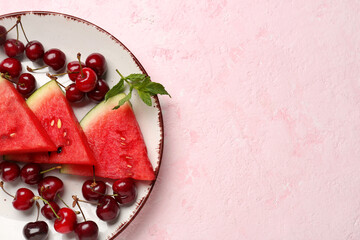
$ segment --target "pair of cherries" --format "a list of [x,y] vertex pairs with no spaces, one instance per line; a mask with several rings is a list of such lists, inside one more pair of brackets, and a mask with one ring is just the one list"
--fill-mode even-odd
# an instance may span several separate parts
[[107,64],[105,58],[102,54],[98,53],[93,53],[89,55],[86,59],[85,63],[80,61],[81,55],[79,52],[77,56],[78,61],[69,62],[67,66],[67,70],[70,80],[74,81],[75,83],[69,85],[66,89],[66,97],[68,101],[73,102],[78,102],[85,98],[85,93],[91,99],[96,101],[100,101],[104,99],[105,94],[109,91],[109,87],[105,81],[102,78],[107,69]]

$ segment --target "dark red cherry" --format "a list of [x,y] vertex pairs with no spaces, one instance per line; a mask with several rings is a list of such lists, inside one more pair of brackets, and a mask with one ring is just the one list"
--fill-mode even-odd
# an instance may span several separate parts
[[32,74],[28,73],[22,73],[19,77],[16,87],[19,93],[26,97],[28,96],[35,90],[36,86],[36,82],[35,78]]
[[23,210],[27,210],[31,208],[35,202],[33,198],[35,197],[34,193],[30,190],[26,188],[22,188],[18,189],[12,203],[15,209],[23,211]]
[[52,49],[51,49],[46,52],[45,53],[43,57],[44,63],[50,67],[54,70],[57,71],[64,67],[66,60],[66,56],[60,49],[54,48]]
[[35,41],[30,41],[26,46],[25,52],[28,59],[32,61],[36,61],[43,58],[44,54],[44,48],[42,44],[38,41],[34,40]]
[[54,223],[54,227],[57,232],[64,234],[72,232],[75,228],[77,224],[77,220],[76,215],[73,210],[72,210],[68,208],[61,208],[57,213],[60,218],[59,219],[57,218]]
[[[49,201],[49,204],[45,204],[41,209],[41,212],[43,216],[49,220],[52,220],[57,218],[55,214],[54,213],[51,208],[52,207],[56,213],[60,210],[60,208],[57,203],[53,201]],[[48,205],[51,205],[51,207],[50,206]]]
[[[75,82],[77,77],[80,72],[80,66],[79,61],[72,61],[67,64],[67,67],[68,75],[70,79],[71,80]],[[85,66],[85,65],[82,61],[81,64],[82,68],[86,67]]]
[[5,74],[7,73],[13,78],[17,78],[20,74],[22,70],[22,66],[18,59],[12,58],[5,58],[0,64],[0,72]]
[[79,73],[76,79],[76,86],[80,91],[85,92],[89,92],[95,89],[98,79],[96,73],[90,68],[86,67],[82,69],[82,73],[83,74]]
[[15,39],[7,39],[4,44],[4,48],[5,52],[8,57],[20,57],[23,53],[25,49],[25,48],[24,44],[20,41]]
[[1,25],[0,26],[0,46],[4,44],[6,40],[7,35],[7,31],[5,27]]
[[19,177],[20,173],[20,168],[16,163],[10,162],[3,162],[1,166],[2,168],[1,177],[4,182],[10,182],[15,180]]
[[98,201],[99,205],[97,205],[96,213],[99,218],[104,221],[110,221],[116,219],[119,215],[120,210],[119,206],[117,202],[113,197],[109,196],[104,196]]
[[23,234],[26,240],[43,240],[47,239],[49,230],[47,223],[43,221],[37,221],[35,222],[31,222],[25,225],[23,229]]
[[95,185],[94,182],[92,180],[88,180],[86,181],[85,181],[82,187],[82,193],[85,199],[89,201],[95,200],[99,200],[100,198],[106,194],[106,184],[102,181],[96,181]]
[[87,58],[85,63],[87,67],[88,67],[94,70],[98,77],[100,77],[106,72],[107,68],[107,64],[105,58],[102,54],[98,53],[91,53]]
[[76,236],[77,234],[77,239],[80,240],[97,240],[98,238],[99,229],[96,223],[92,221],[86,221],[81,223],[80,223],[76,226],[75,231]]
[[102,101],[104,98],[106,94],[109,90],[109,86],[108,85],[103,79],[99,79],[96,85],[95,89],[90,92],[87,93],[87,96],[91,99],[97,101]]
[[54,176],[48,176],[44,178],[43,178],[38,185],[38,193],[46,200],[50,201],[54,201],[54,200],[57,195],[57,194],[61,194],[64,188],[64,185],[62,181],[58,178]]
[[112,187],[113,189],[114,194],[118,194],[115,197],[118,203],[123,204],[128,204],[134,202],[136,198],[137,193],[135,184],[133,180],[129,178],[125,178],[127,179],[122,179],[115,181]]
[[75,83],[73,83],[66,87],[66,97],[69,102],[78,102],[82,100],[84,98],[85,94],[86,93],[82,92],[77,88]]
[[32,185],[37,184],[42,180],[41,167],[39,164],[35,163],[28,163],[22,167],[20,174],[22,180],[27,184]]

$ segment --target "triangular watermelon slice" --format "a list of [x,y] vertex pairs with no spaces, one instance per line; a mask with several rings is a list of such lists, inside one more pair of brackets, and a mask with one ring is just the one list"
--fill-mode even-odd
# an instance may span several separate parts
[[[148,157],[144,140],[139,126],[129,102],[127,102],[118,109],[112,110],[124,96],[122,93],[111,98],[107,102],[103,101],[92,109],[81,121],[81,125],[88,139],[89,144],[94,153],[97,162],[95,166],[95,170],[96,176],[101,177],[114,179],[127,178],[131,178],[139,180],[155,180],[155,175],[152,166]],[[61,172],[69,174],[88,176],[92,176],[93,172],[92,168],[87,166],[63,165]]]
[[89,146],[85,135],[81,128],[79,123],[63,92],[55,81],[50,81],[33,93],[27,101],[27,103],[30,108],[35,114],[50,137],[57,147],[57,151],[49,153],[13,155],[6,156],[6,159],[28,162],[59,164],[69,163],[74,164],[82,164],[93,165],[95,161],[94,156]]
[[0,78],[0,155],[7,154],[29,152],[35,152],[52,151],[56,150],[56,147],[47,134],[45,130],[41,125],[39,121],[31,110],[30,110],[22,96],[17,92],[12,83],[1,77]]

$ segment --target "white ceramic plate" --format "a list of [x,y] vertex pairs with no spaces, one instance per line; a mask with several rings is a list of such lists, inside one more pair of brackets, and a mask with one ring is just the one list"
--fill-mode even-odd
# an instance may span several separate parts
[[[106,58],[108,65],[108,70],[105,78],[110,87],[116,84],[119,79],[115,69],[119,69],[124,76],[133,73],[146,73],[139,62],[123,44],[104,30],[84,20],[71,16],[58,13],[46,12],[20,12],[0,16],[0,24],[9,29],[16,21],[16,16],[21,15],[23,25],[29,40],[38,40],[43,44],[46,50],[53,48],[59,48],[66,54],[67,62],[76,60],[76,53],[81,52],[83,62],[88,55],[94,52],[102,53]],[[157,97],[153,97],[153,107],[146,106],[136,94],[131,101],[136,116],[144,137],[150,159],[157,176],[161,162],[163,142],[163,126],[160,105]],[[133,205],[121,208],[120,216],[117,221],[110,223],[102,222],[96,215],[94,206],[87,204],[81,204],[87,219],[97,222],[100,230],[99,239],[114,239],[135,217],[145,203],[154,185],[155,182],[137,182],[138,195],[137,200]],[[12,207],[11,198],[0,191],[0,231],[1,239],[23,239],[22,229],[25,224],[36,220],[36,206],[26,212],[19,212]],[[75,194],[82,198],[81,189],[82,184],[87,178],[60,174],[54,172],[50,175],[56,175],[64,181],[65,189],[63,197],[65,201],[71,204],[72,200],[71,196]],[[72,105],[79,121],[96,103],[87,102],[82,104]],[[62,239],[75,239],[74,233],[62,235],[54,231],[52,223],[40,215],[40,220],[47,220],[50,229],[49,240]],[[19,179],[14,182],[5,184],[6,189],[14,194],[19,187],[29,187]],[[49,71],[45,69],[33,75],[37,78],[38,87],[49,81],[44,72]],[[25,57],[21,60],[23,67],[23,72],[26,72],[26,66],[37,67]],[[59,77],[59,81],[66,86],[71,83],[67,76]],[[8,34],[8,38],[17,38],[15,29]],[[0,53],[0,61],[7,57],[1,46]],[[113,180],[105,180],[108,186],[108,192],[112,192],[111,187]],[[20,39],[26,45],[24,35],[20,32]],[[30,188],[37,194],[35,186]],[[78,216],[78,221],[83,221],[81,216]]]

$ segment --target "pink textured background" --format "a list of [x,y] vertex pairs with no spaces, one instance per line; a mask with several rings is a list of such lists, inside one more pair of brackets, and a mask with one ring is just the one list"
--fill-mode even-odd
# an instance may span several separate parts
[[360,239],[360,3],[354,0],[326,1],[206,0],[161,1],[157,0],[125,1],[107,0],[35,1],[1,1],[0,14],[24,10],[48,10],[71,14],[97,24],[121,40],[139,59],[153,79],[164,84],[174,98],[160,97],[164,116],[166,138],[163,161],[159,179],[148,202],[134,221],[118,239],[180,240],[187,239],[302,240],[306,239],[321,240]]

